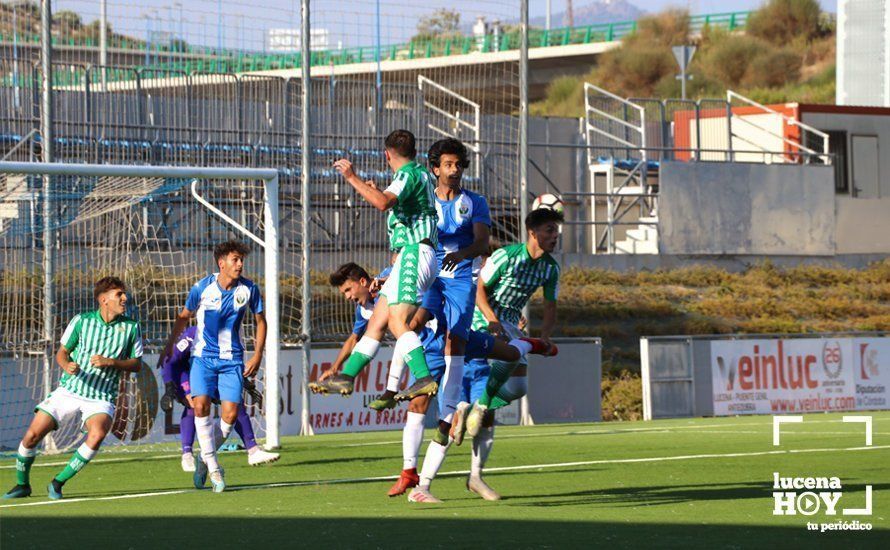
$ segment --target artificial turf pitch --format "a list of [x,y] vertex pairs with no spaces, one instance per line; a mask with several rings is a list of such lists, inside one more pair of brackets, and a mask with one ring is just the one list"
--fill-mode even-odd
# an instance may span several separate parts
[[[803,424],[784,424],[780,447],[772,446],[773,420],[767,416],[498,428],[486,480],[505,497],[499,502],[485,502],[465,490],[462,472],[469,468],[469,441],[451,452],[432,491],[446,503],[439,505],[411,504],[403,497],[387,498],[386,491],[401,468],[400,432],[325,435],[308,438],[285,438],[281,460],[273,465],[250,468],[243,452],[221,455],[229,487],[223,495],[192,489],[190,474],[182,473],[175,447],[155,452],[105,451],[65,487],[65,500],[45,504],[45,487],[67,456],[39,457],[31,475],[36,498],[0,502],[0,545],[3,549],[45,547],[61,548],[284,547],[464,548],[589,547],[803,547],[890,548],[890,412],[864,413],[873,416],[873,446],[866,448],[863,424],[843,423],[841,414],[807,415]],[[872,516],[773,516],[773,472],[786,477],[839,476],[844,488],[838,508],[863,508],[866,484],[873,487]],[[807,531],[806,522],[831,522],[840,519],[872,523],[872,531]],[[7,457],[0,472],[3,491],[14,484],[13,461]]]

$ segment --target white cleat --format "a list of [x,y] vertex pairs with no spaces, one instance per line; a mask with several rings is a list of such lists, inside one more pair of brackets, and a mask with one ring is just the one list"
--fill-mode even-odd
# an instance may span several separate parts
[[471,492],[475,493],[487,501],[496,501],[501,499],[501,496],[489,486],[487,484],[481,477],[471,476],[467,480],[467,489]]
[[196,472],[196,462],[193,453],[183,453],[181,460],[181,467],[184,472]]
[[221,470],[215,471],[210,473],[209,477],[212,487],[213,493],[220,493],[224,491],[226,487],[223,471]]
[[268,452],[262,449],[258,448],[248,455],[248,464],[251,466],[255,466],[270,463],[277,461],[280,457],[279,453]]
[[408,501],[416,503],[428,503],[433,504],[442,503],[442,501],[431,494],[429,490],[418,487],[414,487],[408,495]]
[[467,416],[465,423],[466,423],[466,431],[471,437],[475,437],[480,432],[485,414],[488,408],[476,402]]
[[450,435],[453,439],[455,445],[459,446],[462,444],[466,430],[466,422],[467,416],[470,406],[469,402],[460,402],[456,407],[456,409],[453,415],[452,424]]

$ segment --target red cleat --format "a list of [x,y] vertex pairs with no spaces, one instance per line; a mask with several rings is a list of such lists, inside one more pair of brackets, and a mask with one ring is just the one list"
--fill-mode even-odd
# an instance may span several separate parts
[[558,347],[554,344],[547,344],[544,340],[537,338],[523,337],[519,339],[532,345],[532,349],[529,353],[545,356],[556,356],[558,353]]
[[419,482],[419,477],[416,468],[410,468],[402,471],[399,478],[391,488],[388,493],[389,498],[404,494],[408,489],[416,487]]

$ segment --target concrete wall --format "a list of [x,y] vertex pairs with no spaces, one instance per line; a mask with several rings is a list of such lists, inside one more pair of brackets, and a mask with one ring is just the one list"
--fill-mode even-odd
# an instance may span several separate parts
[[877,253],[886,254],[890,253],[890,198],[868,199],[860,199],[839,195],[836,198],[836,222],[837,226],[836,241],[838,253]]
[[775,165],[728,163],[690,163],[664,162],[660,172],[659,218],[660,222],[659,250],[661,254],[726,254],[835,255],[835,204],[833,171],[831,167],[811,165]]

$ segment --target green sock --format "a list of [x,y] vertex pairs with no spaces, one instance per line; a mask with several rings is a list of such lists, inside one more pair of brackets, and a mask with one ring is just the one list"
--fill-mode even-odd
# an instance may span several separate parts
[[479,404],[492,409],[492,401],[500,389],[509,379],[513,371],[516,367],[516,364],[512,364],[499,362],[492,362],[489,376],[487,380],[485,390],[478,400]]
[[405,356],[405,360],[412,374],[416,380],[430,376],[430,372],[425,359],[424,350],[422,346],[420,346],[408,352]]
[[348,358],[343,367],[342,374],[353,377],[357,376],[370,362],[372,358],[360,352],[353,351]]
[[34,462],[36,457],[28,457],[17,454],[16,457],[16,474],[17,484],[22,485],[29,485],[29,476],[31,467]]
[[79,449],[71,458],[65,468],[54,478],[61,483],[64,483],[73,477],[82,469],[87,465],[90,459],[84,458],[80,453]]

